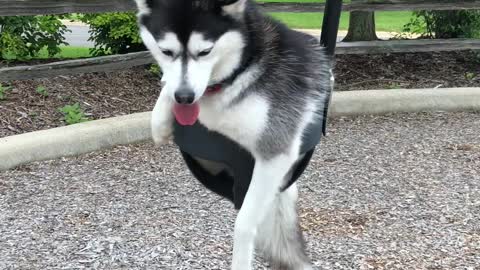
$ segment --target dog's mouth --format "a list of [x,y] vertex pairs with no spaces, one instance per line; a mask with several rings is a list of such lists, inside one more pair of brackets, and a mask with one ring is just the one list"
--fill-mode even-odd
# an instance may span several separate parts
[[213,95],[219,93],[222,89],[222,84],[218,83],[219,84],[215,84],[208,86],[206,90],[204,95]]
[[199,114],[199,107],[198,103],[188,104],[190,105],[180,104],[175,104],[173,108],[173,112],[177,122],[181,125],[184,126],[190,126],[195,124],[198,118]]
[[[177,122],[183,126],[191,126],[195,124],[198,119],[200,110],[199,106],[197,102],[187,105],[185,104],[180,104],[176,103],[173,108],[173,112]],[[204,94],[206,96],[210,96],[219,93],[222,89],[222,84],[214,84],[209,86],[208,86]]]

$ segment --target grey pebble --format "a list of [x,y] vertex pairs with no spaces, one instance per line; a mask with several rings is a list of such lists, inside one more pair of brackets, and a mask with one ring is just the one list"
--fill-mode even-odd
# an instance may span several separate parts
[[[322,142],[300,182],[300,213],[308,244],[308,251],[317,269],[480,269],[480,113],[425,113],[331,119],[328,136]],[[173,144],[157,148],[149,144],[116,147],[111,150],[76,157],[36,163],[0,173],[0,269],[229,269],[232,247],[232,236],[235,213],[231,204],[206,190],[191,177]],[[262,258],[257,257],[257,269],[268,269]]]

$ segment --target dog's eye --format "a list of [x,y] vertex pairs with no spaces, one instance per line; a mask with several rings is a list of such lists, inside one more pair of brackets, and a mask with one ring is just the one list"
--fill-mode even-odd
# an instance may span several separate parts
[[163,54],[169,57],[173,57],[174,55],[173,51],[169,50],[162,50],[164,49],[161,50]]
[[203,57],[209,55],[212,50],[212,48],[208,49],[207,49],[203,51],[202,50],[199,54],[198,52],[198,57]]

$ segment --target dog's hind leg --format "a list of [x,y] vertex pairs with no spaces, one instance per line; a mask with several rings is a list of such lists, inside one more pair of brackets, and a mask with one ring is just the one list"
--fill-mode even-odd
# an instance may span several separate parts
[[[239,212],[235,223],[234,242],[232,270],[250,270],[252,266],[253,255],[255,240],[260,225],[270,211],[284,183],[284,179],[292,165],[298,158],[298,154],[281,154],[267,160],[256,159],[255,167],[253,173],[252,180],[242,206]],[[298,153],[293,151],[290,153]]]
[[279,194],[275,200],[274,205],[271,209],[258,229],[257,246],[259,250],[262,250],[267,259],[269,259],[274,270],[303,270],[312,269],[308,258],[305,252],[305,246],[303,236],[299,224],[296,204],[298,196],[297,186],[294,184],[285,191]]

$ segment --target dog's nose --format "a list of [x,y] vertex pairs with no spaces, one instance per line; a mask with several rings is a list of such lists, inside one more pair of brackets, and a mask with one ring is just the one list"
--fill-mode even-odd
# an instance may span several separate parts
[[177,103],[182,104],[188,105],[193,103],[195,99],[195,94],[193,91],[185,89],[182,89],[175,92],[175,99]]

